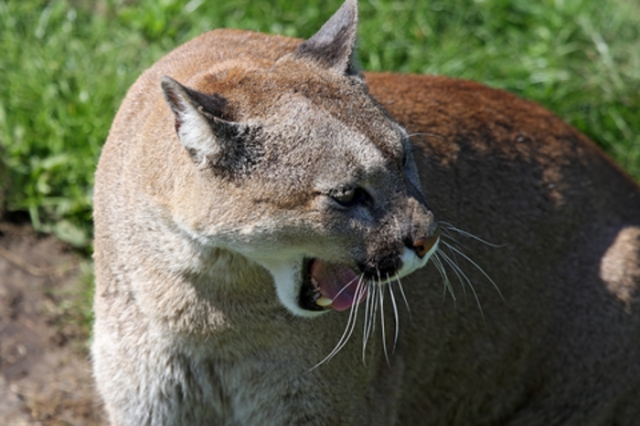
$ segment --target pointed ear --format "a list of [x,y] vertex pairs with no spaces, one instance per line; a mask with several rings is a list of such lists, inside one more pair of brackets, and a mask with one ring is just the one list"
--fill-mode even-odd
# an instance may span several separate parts
[[175,129],[180,141],[196,164],[205,167],[211,166],[215,173],[227,176],[234,176],[247,173],[251,167],[256,164],[261,152],[261,145],[257,136],[260,132],[259,128],[245,124],[226,120],[229,116],[229,109],[227,100],[223,97],[218,95],[208,95],[188,88],[167,76],[163,76],[161,84],[165,99],[169,105],[175,117]]
[[356,75],[357,71],[353,65],[352,57],[355,47],[357,27],[357,0],[347,0],[340,8],[321,28],[314,36],[299,45],[294,53],[297,58],[308,58],[327,68],[331,68],[347,75]]

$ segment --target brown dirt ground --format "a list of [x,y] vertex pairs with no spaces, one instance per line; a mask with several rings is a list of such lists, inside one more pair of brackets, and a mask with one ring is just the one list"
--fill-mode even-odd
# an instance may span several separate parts
[[0,424],[13,426],[32,425],[104,425],[105,420],[92,383],[88,349],[87,305],[86,274],[82,267],[89,262],[50,236],[37,235],[28,225],[0,223]]

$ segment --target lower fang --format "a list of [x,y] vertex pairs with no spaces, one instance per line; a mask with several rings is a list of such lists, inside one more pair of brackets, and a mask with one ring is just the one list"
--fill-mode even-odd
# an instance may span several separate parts
[[332,300],[326,297],[322,296],[315,301],[316,304],[322,307],[326,307],[330,306],[333,302]]

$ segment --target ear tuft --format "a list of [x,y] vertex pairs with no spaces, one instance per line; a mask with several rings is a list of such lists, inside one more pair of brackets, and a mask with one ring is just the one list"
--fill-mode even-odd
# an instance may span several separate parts
[[314,36],[299,45],[294,53],[297,58],[308,58],[327,68],[335,69],[344,74],[351,75],[358,74],[353,65],[352,56],[354,52],[357,29],[357,0],[347,0],[340,8],[322,27]]

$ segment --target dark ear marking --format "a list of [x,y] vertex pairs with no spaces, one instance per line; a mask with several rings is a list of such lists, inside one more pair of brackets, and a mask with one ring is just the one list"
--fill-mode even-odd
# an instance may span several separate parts
[[222,96],[215,94],[211,95],[202,93],[186,87],[166,76],[162,78],[161,85],[165,98],[175,117],[175,129],[180,141],[196,165],[201,168],[210,168],[217,175],[229,178],[243,176],[249,174],[264,155],[262,140],[262,130],[260,126],[240,122],[230,121],[232,115],[227,100]]
[[233,121],[232,112],[230,107],[226,98],[218,94],[205,94],[184,86],[175,80],[165,75],[161,80],[161,85],[166,101],[174,112],[174,114],[178,112],[183,113],[186,111],[185,101],[189,102],[192,106],[199,110],[203,113],[213,117],[229,121]]
[[340,8],[321,28],[314,36],[299,45],[294,53],[297,58],[312,60],[324,67],[334,69],[347,75],[357,75],[358,73],[353,64],[352,57],[355,47],[357,28],[357,0],[347,0]]
[[198,109],[204,114],[217,118],[229,121],[233,121],[233,114],[226,98],[216,93],[210,95],[199,92],[183,86],[184,89],[188,96],[198,105]]

